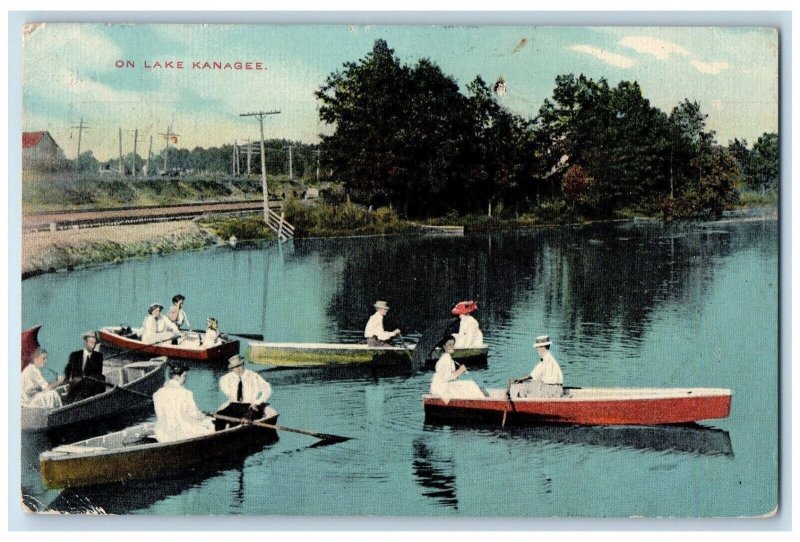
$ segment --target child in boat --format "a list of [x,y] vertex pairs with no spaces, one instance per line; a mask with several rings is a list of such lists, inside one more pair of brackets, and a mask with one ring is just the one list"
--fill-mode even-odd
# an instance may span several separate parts
[[214,432],[213,418],[207,416],[197,407],[192,392],[184,387],[188,368],[183,363],[172,363],[169,370],[170,378],[153,396],[154,409],[156,414],[156,420],[154,430],[154,436],[160,442],[167,442],[207,435]]
[[431,395],[440,396],[446,404],[451,399],[471,399],[486,397],[475,382],[467,380],[461,381],[456,381],[461,375],[467,372],[466,365],[461,365],[457,370],[452,355],[454,351],[455,338],[447,337],[442,345],[443,353],[436,364],[435,373],[431,381],[430,390]]
[[34,353],[32,357],[32,362],[25,367],[21,374],[21,402],[22,406],[34,408],[46,408],[50,409],[57,408],[62,406],[62,400],[59,394],[54,389],[63,383],[65,379],[64,375],[60,377],[51,385],[41,374],[41,370],[47,364],[48,356],[46,349],[38,348]]
[[462,301],[455,306],[450,313],[459,316],[460,320],[458,333],[454,334],[455,340],[454,348],[477,348],[485,346],[483,340],[483,335],[480,329],[478,321],[470,314],[478,309],[476,301]]
[[534,368],[529,376],[514,381],[518,386],[512,386],[511,393],[512,397],[531,398],[557,398],[563,396],[563,374],[557,362],[549,351],[551,343],[549,336],[539,336],[533,343],[540,357],[540,361]]
[[218,322],[216,318],[210,317],[206,320],[207,328],[200,341],[201,346],[206,348],[222,343],[218,329]]

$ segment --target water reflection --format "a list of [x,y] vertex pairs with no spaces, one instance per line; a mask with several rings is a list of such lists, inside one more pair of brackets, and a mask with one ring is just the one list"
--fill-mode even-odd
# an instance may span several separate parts
[[437,503],[458,510],[458,499],[456,493],[455,475],[453,462],[449,454],[444,459],[442,451],[434,451],[421,439],[415,439],[413,443],[413,471],[416,483],[423,487],[422,495],[434,499]]
[[505,438],[585,446],[597,446],[655,452],[670,452],[706,456],[718,456],[735,457],[728,431],[698,424],[647,426],[570,426],[556,425],[512,426],[501,430],[496,428],[498,424],[476,423],[447,424],[461,432],[467,428],[479,428]]

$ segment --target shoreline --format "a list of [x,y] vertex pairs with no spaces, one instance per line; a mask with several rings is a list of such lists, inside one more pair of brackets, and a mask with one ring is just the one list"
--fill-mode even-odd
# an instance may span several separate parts
[[[92,228],[26,233],[22,234],[21,281],[45,274],[77,270],[163,254],[203,249],[227,244],[226,240],[211,231],[210,227],[200,224],[196,219],[161,223],[103,226]],[[568,223],[538,224],[521,224],[513,220],[497,222],[480,226],[463,224],[464,234],[560,227],[572,227],[603,223],[617,223],[649,221],[663,222],[657,219],[646,217]],[[759,220],[778,220],[778,207],[758,207],[733,210],[714,222],[726,223]],[[341,232],[334,232],[330,235],[306,237],[302,239],[315,239],[399,235],[438,235],[434,233],[427,234],[418,227],[414,231],[385,234],[348,234]],[[270,241],[265,239],[239,239],[241,243]]]

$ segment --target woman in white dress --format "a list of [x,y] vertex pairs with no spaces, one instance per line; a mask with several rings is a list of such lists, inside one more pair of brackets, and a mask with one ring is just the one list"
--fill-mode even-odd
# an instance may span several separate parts
[[457,370],[452,356],[455,340],[449,337],[442,347],[444,352],[436,363],[435,372],[431,382],[430,394],[442,398],[446,404],[452,399],[470,399],[486,397],[475,382],[467,380],[457,381],[460,376],[467,372],[466,365],[461,365]]
[[154,435],[159,442],[166,442],[196,437],[210,434],[214,432],[213,418],[207,416],[197,407],[192,392],[184,387],[187,368],[182,364],[175,364],[170,367],[170,379],[153,396],[154,408],[156,415]]
[[462,301],[455,306],[450,313],[459,316],[460,320],[459,330],[457,334],[454,334],[455,340],[454,348],[479,348],[484,346],[483,337],[478,321],[470,314],[478,309],[476,301]]
[[180,332],[175,324],[167,318],[162,315],[163,306],[157,303],[153,303],[148,310],[148,315],[144,320],[142,326],[142,342],[149,344],[161,343],[171,339],[176,339],[180,336]]
[[24,368],[21,374],[21,402],[22,406],[33,408],[45,408],[50,409],[57,408],[62,406],[62,401],[60,395],[53,389],[59,386],[64,382],[64,376],[59,377],[52,385],[42,375],[41,370],[46,365],[48,358],[47,351],[42,348],[38,348],[34,353],[32,359],[34,360]]

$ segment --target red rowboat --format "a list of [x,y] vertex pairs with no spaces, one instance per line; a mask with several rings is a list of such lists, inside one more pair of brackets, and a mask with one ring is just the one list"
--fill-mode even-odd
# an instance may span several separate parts
[[139,336],[129,330],[131,329],[118,326],[100,328],[99,333],[100,341],[102,345],[113,350],[130,351],[129,353],[139,353],[143,355],[164,356],[171,358],[191,361],[212,362],[226,361],[230,357],[239,353],[240,345],[239,340],[225,340],[220,344],[205,348],[198,343],[190,340],[186,340],[176,345],[166,342],[149,345],[139,340]]
[[509,399],[507,389],[489,389],[487,397],[476,399],[462,399],[452,398],[446,402],[440,397],[429,395],[422,397],[427,421],[461,420],[466,421],[496,421],[502,425],[507,423],[520,424],[526,423],[596,425],[646,425],[681,424],[710,419],[727,418],[730,412],[731,390],[714,388],[567,388],[562,398],[519,398]]

